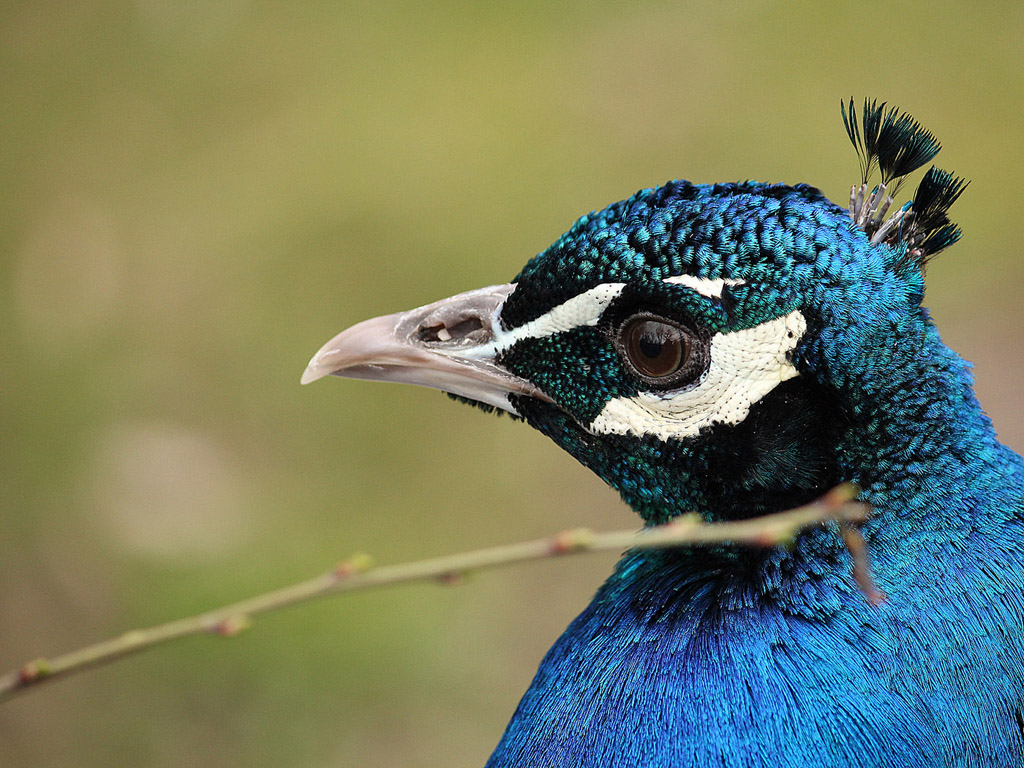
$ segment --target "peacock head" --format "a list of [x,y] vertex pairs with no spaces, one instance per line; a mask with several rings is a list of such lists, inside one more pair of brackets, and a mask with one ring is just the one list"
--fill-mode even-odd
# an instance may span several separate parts
[[[838,207],[811,186],[752,183],[704,185],[674,180],[582,217],[550,247],[530,260],[513,282],[463,293],[413,310],[361,322],[336,336],[316,353],[302,377],[303,384],[328,375],[418,384],[444,390],[458,399],[524,419],[602,477],[648,522],[660,522],[694,509],[710,518],[744,517],[799,505],[843,480],[860,480],[856,447],[885,413],[887,389],[912,379],[931,326],[922,307],[924,262],[960,236],[946,215],[965,183],[932,166],[909,203],[887,217],[893,194],[907,174],[935,156],[939,144],[909,116],[867,100],[859,122],[852,101],[843,119],[862,160],[862,182],[852,190],[849,210]],[[866,182],[877,165],[883,182],[869,192]]]

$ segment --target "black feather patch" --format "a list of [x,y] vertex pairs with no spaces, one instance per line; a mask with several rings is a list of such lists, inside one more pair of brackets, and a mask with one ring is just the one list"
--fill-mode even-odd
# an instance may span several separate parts
[[725,518],[747,517],[805,503],[836,483],[839,473],[837,460],[831,448],[836,435],[846,424],[846,418],[827,392],[809,379],[798,376],[781,384],[754,406],[745,420],[738,425],[716,425],[700,435],[694,444],[696,452],[705,456],[705,464],[719,469],[702,480],[709,505]]

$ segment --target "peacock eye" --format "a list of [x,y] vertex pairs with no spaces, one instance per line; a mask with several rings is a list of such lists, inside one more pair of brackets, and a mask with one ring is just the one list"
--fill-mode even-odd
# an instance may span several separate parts
[[690,336],[678,326],[656,318],[641,316],[627,321],[622,327],[619,340],[621,348],[628,363],[640,377],[658,381],[671,378],[685,366],[691,356],[692,344]]

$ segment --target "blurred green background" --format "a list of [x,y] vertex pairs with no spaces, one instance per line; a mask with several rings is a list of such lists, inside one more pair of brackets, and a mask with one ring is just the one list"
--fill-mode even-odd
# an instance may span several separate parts
[[[871,95],[897,102],[934,131],[946,147],[937,162],[974,180],[955,212],[966,238],[930,267],[928,301],[949,342],[976,365],[979,393],[1008,443],[1024,449],[1019,373],[1024,363],[1019,185],[1024,175],[1024,8],[1021,4],[749,2],[514,3],[348,2],[261,3],[244,1],[10,2],[0,8],[0,281],[0,430],[0,667],[7,668],[139,626],[194,612],[316,574],[358,549],[390,563],[542,535],[579,524],[608,528],[636,525],[617,497],[538,434],[424,390],[333,380],[300,389],[298,378],[310,355],[335,332],[355,321],[509,278],[579,215],[666,179],[806,181],[842,203],[858,171],[837,110],[841,97]],[[484,762],[544,652],[612,567],[613,556],[594,556],[483,573],[455,590],[423,585],[340,598],[266,617],[236,639],[193,638],[29,693],[0,706],[0,765],[478,766]]]

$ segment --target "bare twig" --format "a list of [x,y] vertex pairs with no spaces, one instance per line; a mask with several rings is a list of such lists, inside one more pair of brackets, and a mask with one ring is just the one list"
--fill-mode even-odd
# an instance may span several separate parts
[[369,555],[355,555],[318,577],[187,618],[137,630],[50,659],[40,658],[0,677],[0,702],[27,688],[121,658],[175,639],[200,634],[232,636],[247,628],[253,616],[331,594],[415,581],[456,582],[462,574],[475,570],[574,553],[728,543],[768,547],[793,540],[803,527],[830,521],[841,523],[845,543],[854,559],[854,576],[870,601],[878,602],[883,598],[872,584],[863,540],[853,525],[865,521],[868,507],[855,501],[856,488],[843,484],[809,505],[784,512],[741,521],[705,524],[695,515],[682,516],[665,525],[639,531],[596,532],[583,528],[569,530],[548,538],[489,548],[403,564],[373,567]]

